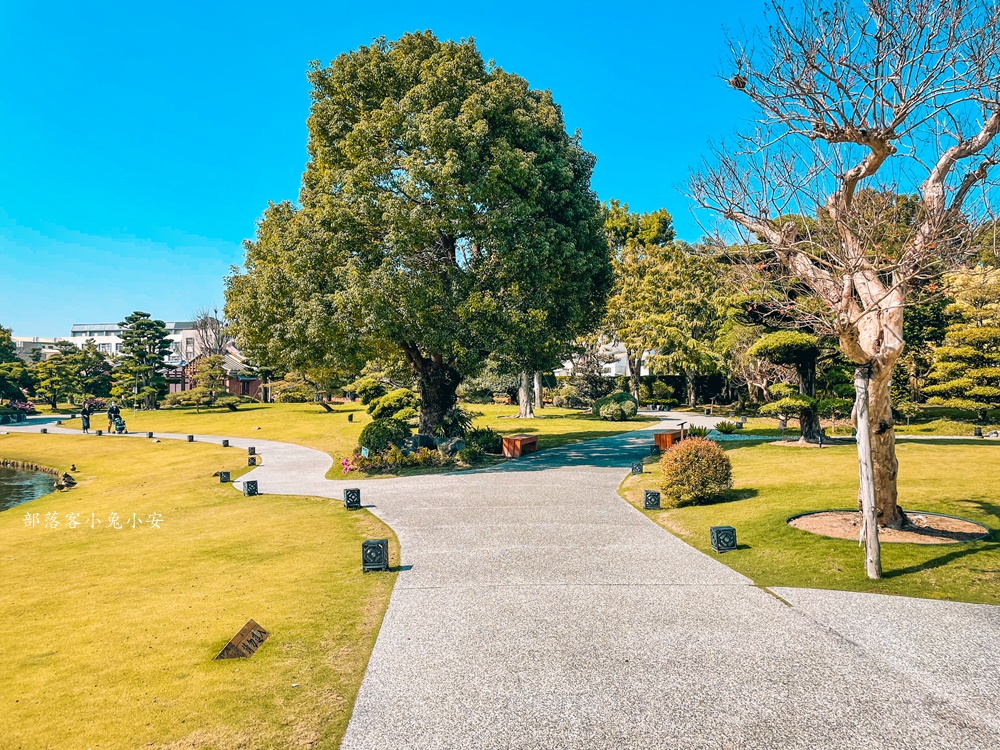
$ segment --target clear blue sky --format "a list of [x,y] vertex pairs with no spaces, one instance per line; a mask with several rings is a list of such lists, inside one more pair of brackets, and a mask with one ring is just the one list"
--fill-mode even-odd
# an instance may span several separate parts
[[679,190],[710,139],[729,134],[747,112],[739,98],[716,78],[724,55],[723,27],[758,26],[762,3],[542,3],[321,2],[317,3],[37,3],[0,0],[0,219],[0,322],[20,335],[67,335],[73,322],[116,322],[136,308],[168,320],[188,318],[198,307],[222,304],[222,276],[243,258],[241,246],[268,200],[295,199],[305,160],[308,60],[328,61],[381,35],[394,38],[410,30],[431,29],[441,38],[475,37],[483,55],[555,95],[570,129],[581,129],[585,147],[598,157],[593,185],[603,201],[614,196],[643,211],[665,206],[673,213],[681,238],[698,240],[699,228]]

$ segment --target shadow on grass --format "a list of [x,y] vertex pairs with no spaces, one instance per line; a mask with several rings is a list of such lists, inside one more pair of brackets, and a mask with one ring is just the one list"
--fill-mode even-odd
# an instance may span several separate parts
[[759,494],[758,490],[751,488],[742,488],[729,490],[721,494],[699,503],[698,506],[706,506],[723,504],[756,498]]
[[921,572],[944,566],[959,559],[985,551],[993,551],[1000,550],[1000,544],[987,542],[979,544],[973,543],[958,550],[953,551],[924,562],[902,568],[884,572],[882,577],[888,579]]

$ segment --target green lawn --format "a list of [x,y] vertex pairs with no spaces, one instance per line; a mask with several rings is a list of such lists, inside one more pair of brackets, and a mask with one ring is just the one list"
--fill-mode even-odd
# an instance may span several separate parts
[[[131,432],[161,432],[207,434],[223,436],[267,439],[294,443],[318,449],[334,457],[335,463],[329,476],[340,476],[339,459],[349,455],[357,444],[361,430],[371,419],[361,403],[333,405],[334,412],[328,413],[317,404],[242,404],[237,412],[217,409],[197,411],[190,407],[161,409],[156,411],[125,412],[124,416]],[[639,418],[626,422],[607,422],[576,410],[547,407],[533,420],[510,418],[517,413],[517,406],[469,404],[466,408],[481,415],[474,421],[477,427],[490,427],[502,434],[530,433],[539,435],[539,450],[640,428],[657,420]],[[105,429],[107,420],[100,413],[92,419],[92,429]],[[64,427],[79,429],[81,422],[77,419],[64,421]],[[354,422],[347,422],[348,414],[353,414]]]
[[[393,565],[399,557],[392,531],[367,511],[346,512],[340,503],[301,497],[268,496],[248,500],[211,475],[218,470],[243,471],[244,453],[204,444],[13,434],[0,437],[0,456],[63,469],[75,462],[80,485],[67,493],[53,494],[0,513],[0,616],[4,631],[0,646],[4,678],[0,683],[4,747],[131,748],[153,746],[231,748],[338,747],[397,574],[361,574],[359,549],[364,538],[390,537]],[[214,661],[214,656],[250,617],[273,633],[252,659]],[[67,526],[69,512],[104,520],[97,528]],[[41,528],[49,511],[58,513],[58,528]],[[39,528],[25,526],[27,513],[39,514]],[[122,529],[108,528],[111,513],[121,516]],[[161,528],[150,528],[149,513],[162,515]],[[144,524],[131,528],[133,512]]]
[[[988,526],[994,534],[991,539],[965,544],[944,545],[882,544],[882,559],[885,577],[880,581],[869,581],[863,571],[863,551],[856,542],[819,536],[787,526],[786,519],[794,514],[816,510],[855,507],[857,472],[856,448],[852,445],[820,449],[758,444],[722,443],[733,462],[735,489],[726,500],[715,504],[645,512],[650,518],[689,543],[753,579],[758,585],[837,589],[1000,604],[1000,510],[1000,447],[972,442],[959,444],[902,443],[898,445],[900,502],[905,509],[929,511],[965,517]],[[620,489],[623,497],[641,510],[643,488],[657,488],[660,465],[650,460],[643,475],[627,478]],[[736,527],[739,549],[719,556],[710,550],[709,526],[730,525]]]

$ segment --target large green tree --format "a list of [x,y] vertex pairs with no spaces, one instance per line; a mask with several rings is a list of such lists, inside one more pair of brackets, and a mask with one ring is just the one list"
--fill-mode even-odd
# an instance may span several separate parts
[[0,364],[14,362],[18,359],[15,346],[12,340],[12,330],[0,325]]
[[165,359],[172,351],[164,321],[152,319],[149,313],[135,311],[120,323],[122,343],[119,354],[115,361],[112,374],[113,379],[112,396],[124,401],[131,399],[145,409],[156,409],[159,399],[166,395],[167,385],[165,374],[168,369]]
[[948,327],[943,345],[934,349],[934,363],[930,373],[932,384],[923,388],[929,403],[976,412],[979,421],[986,421],[988,410],[1000,408],[1000,273],[992,272],[983,277],[977,275],[959,275],[954,282],[955,302],[946,309],[946,314],[953,322]]
[[392,43],[383,39],[340,56],[328,67],[314,66],[309,75],[313,102],[309,122],[309,157],[297,208],[287,203],[269,206],[258,226],[256,239],[246,243],[245,268],[228,278],[226,312],[240,346],[257,362],[290,370],[357,368],[369,359],[402,356],[414,374],[421,397],[420,431],[432,433],[455,403],[457,386],[495,351],[527,358],[537,350],[547,354],[553,340],[568,341],[600,317],[612,276],[598,201],[589,186],[594,160],[566,130],[561,111],[547,91],[531,90],[525,80],[484,61],[472,41],[440,42],[430,32],[405,35]]
[[660,303],[662,278],[657,273],[672,260],[669,245],[675,236],[671,215],[664,209],[648,213],[632,213],[627,205],[613,199],[604,206],[605,230],[611,246],[614,277],[613,292],[608,301],[607,311],[602,328],[609,337],[624,347],[629,368],[630,388],[633,396],[638,400],[641,371],[646,353],[660,346],[665,314],[670,314]]

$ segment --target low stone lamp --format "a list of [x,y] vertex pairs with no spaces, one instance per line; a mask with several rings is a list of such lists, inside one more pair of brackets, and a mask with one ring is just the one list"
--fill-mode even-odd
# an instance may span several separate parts
[[710,539],[712,547],[715,551],[721,553],[736,550],[737,546],[735,528],[730,526],[712,526],[710,529]]
[[47,434],[47,428],[41,428],[40,431],[41,434]]
[[343,501],[345,509],[353,510],[354,509],[361,509],[361,492],[360,488],[345,488],[343,491]]
[[151,439],[152,438],[154,437],[154,433],[152,432],[147,432],[146,434],[147,438]]
[[661,509],[660,500],[661,496],[659,491],[653,490],[644,490],[644,509],[648,510]]
[[978,426],[974,426],[974,437],[981,438],[983,437],[983,434],[982,427]]
[[243,494],[248,497],[252,496],[256,496],[259,494],[258,489],[258,482],[255,480],[245,480],[243,483]]
[[228,471],[220,471],[219,474],[220,483],[229,483],[231,480],[231,473]]
[[255,455],[256,451],[254,446],[250,446],[247,450],[248,451],[248,455]]
[[251,456],[248,456],[248,466],[256,466],[257,464],[257,457],[253,455],[249,455]]
[[103,435],[103,431],[101,429],[97,429],[95,433],[98,437],[99,436]]
[[194,442],[195,440],[194,435],[187,435],[187,442]]
[[374,540],[365,540],[362,544],[362,568],[363,572],[376,571],[389,571],[388,558],[389,554],[388,549],[388,539],[376,539]]
[[660,449],[657,445],[653,444],[655,445],[650,446],[650,455],[652,456],[656,456],[660,454]]
[[353,422],[353,417],[354,417],[353,413],[348,413],[347,417],[347,421],[350,423]]
[[644,473],[644,467],[642,461],[631,462],[631,473],[634,475],[638,475]]
[[221,445],[222,443],[222,447],[226,448],[229,447],[229,440],[227,439],[223,439]]

